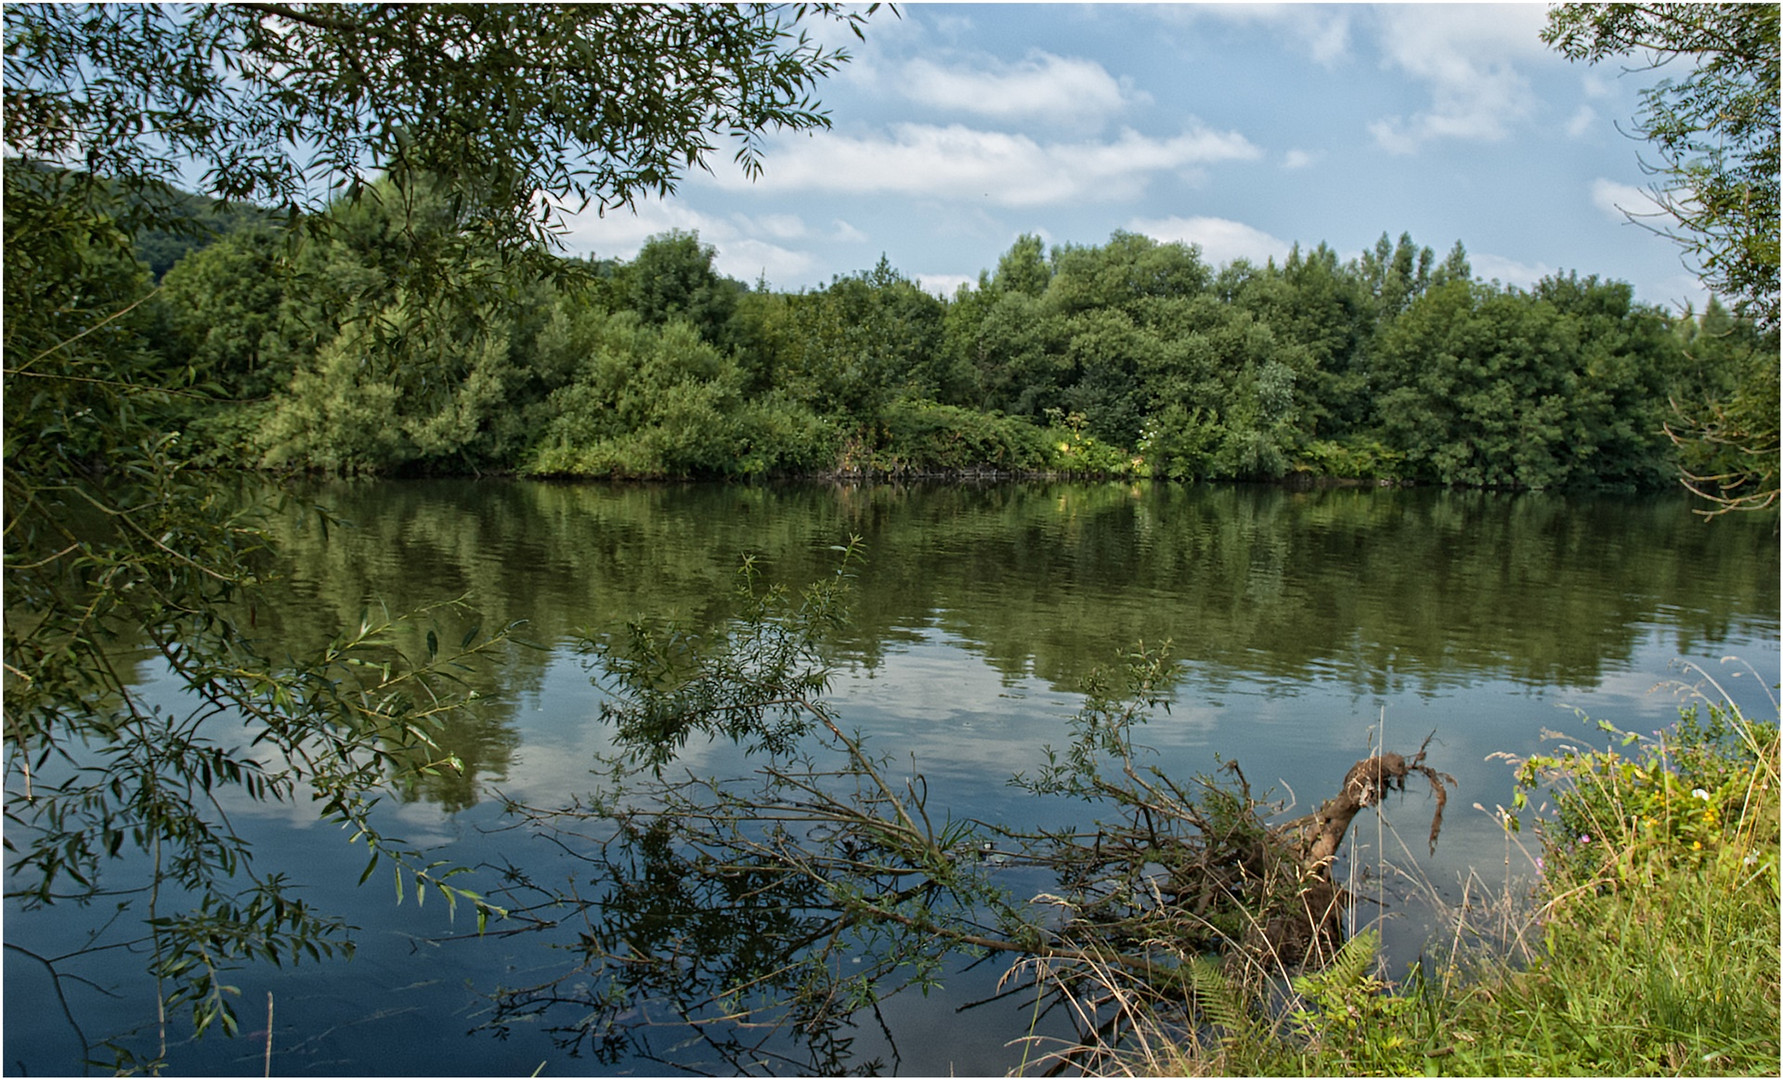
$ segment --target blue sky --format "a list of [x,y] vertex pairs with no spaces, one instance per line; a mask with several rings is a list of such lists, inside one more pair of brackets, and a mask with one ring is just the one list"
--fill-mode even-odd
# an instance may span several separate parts
[[572,222],[567,250],[629,259],[648,236],[674,228],[695,230],[718,250],[717,267],[730,276],[791,291],[872,267],[883,253],[897,269],[943,295],[987,268],[1025,231],[1055,243],[1102,244],[1115,229],[1199,244],[1209,263],[1264,259],[1325,241],[1347,260],[1387,232],[1445,252],[1462,240],[1476,275],[1522,286],[1566,269],[1631,282],[1641,301],[1701,306],[1703,293],[1671,242],[1629,222],[1620,208],[1644,209],[1643,144],[1628,135],[1642,89],[1663,76],[1613,61],[1593,66],[1569,62],[1540,43],[1546,5],[916,4],[873,16],[851,62],[819,88],[832,130],[769,137],[763,176],[751,183],[724,156],[666,200]]

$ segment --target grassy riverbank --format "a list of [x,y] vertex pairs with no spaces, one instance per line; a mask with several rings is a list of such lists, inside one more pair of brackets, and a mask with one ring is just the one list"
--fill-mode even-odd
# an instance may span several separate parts
[[[1487,947],[1465,927],[1394,985],[1386,984],[1372,955],[1373,935],[1360,935],[1325,973],[1296,981],[1296,1006],[1203,1031],[1199,1038],[1146,1060],[1143,1071],[1177,1075],[1776,1075],[1779,1059],[1779,771],[1777,726],[1749,719],[1727,703],[1685,710],[1676,728],[1646,736],[1602,726],[1611,750],[1570,749],[1522,763],[1517,803],[1546,798],[1551,809],[1538,828],[1539,884],[1530,898],[1499,897],[1517,913],[1509,939]],[[1455,915],[1478,926],[1481,905]]]

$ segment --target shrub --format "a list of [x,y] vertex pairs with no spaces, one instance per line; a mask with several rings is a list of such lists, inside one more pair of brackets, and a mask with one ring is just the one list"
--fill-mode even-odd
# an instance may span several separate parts
[[1397,479],[1401,474],[1405,456],[1375,439],[1363,438],[1348,438],[1339,441],[1319,440],[1309,443],[1302,454],[1301,463],[1316,475],[1346,479]]
[[1063,414],[1059,409],[1050,409],[1045,411],[1051,423],[1043,432],[1043,444],[1046,455],[1044,467],[1047,471],[1065,474],[1118,477],[1145,477],[1153,474],[1144,456],[1134,454],[1120,447],[1100,441],[1085,433],[1086,418],[1080,413]]
[[[1775,878],[1777,727],[1749,721],[1728,703],[1684,709],[1674,730],[1650,738],[1599,724],[1621,740],[1623,750],[1639,745],[1634,757],[1614,749],[1599,751],[1569,750],[1558,756],[1536,756],[1521,764],[1516,806],[1526,805],[1527,791],[1545,780],[1559,782],[1554,819],[1541,823],[1545,874],[1563,886],[1648,884],[1656,872],[1691,871],[1733,849],[1751,866],[1767,861]],[[1754,840],[1771,839],[1768,850],[1753,849]]]
[[541,433],[521,471],[529,475],[634,478],[681,477],[704,475],[751,476],[821,466],[833,456],[834,434],[806,407],[779,395],[747,402],[742,392],[743,376],[733,357],[721,354],[681,320],[658,327],[641,325],[634,314],[595,319],[576,340],[586,350],[568,383],[554,390],[544,405]]
[[1138,448],[1150,467],[1150,474],[1157,478],[1184,482],[1211,476],[1215,453],[1225,435],[1225,428],[1216,420],[1205,417],[1199,407],[1189,409],[1173,403],[1146,423]]
[[1477,894],[1456,911],[1457,933],[1449,955],[1430,949],[1397,986],[1382,977],[1374,931],[1358,933],[1327,968],[1295,977],[1286,1010],[1254,998],[1215,1040],[1193,1029],[1140,1063],[1147,1071],[1170,1075],[1771,1075],[1779,1046],[1779,744],[1776,724],[1752,721],[1724,701],[1684,710],[1675,728],[1643,737],[1600,723],[1621,745],[1607,750],[1571,748],[1520,763],[1516,806],[1541,788],[1554,812],[1538,825],[1542,841],[1527,953],[1462,945],[1479,928],[1466,911],[1501,906],[1508,921],[1513,895],[1483,906]]
[[928,401],[901,400],[886,407],[880,414],[880,442],[871,459],[874,472],[902,472],[965,471],[985,468],[1011,472],[1032,471],[1043,467],[1046,456],[1041,432],[1023,420]]

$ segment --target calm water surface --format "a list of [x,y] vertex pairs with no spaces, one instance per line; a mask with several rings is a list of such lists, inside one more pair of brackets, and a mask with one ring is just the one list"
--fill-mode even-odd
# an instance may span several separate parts
[[[1383,828],[1360,817],[1350,858],[1373,865],[1381,848],[1451,896],[1469,871],[1497,887],[1529,870],[1490,814],[1511,796],[1511,768],[1490,755],[1550,749],[1543,732],[1592,740],[1576,709],[1638,731],[1662,727],[1706,672],[1762,716],[1778,678],[1778,541],[1774,517],[1700,521],[1684,498],[1593,498],[1357,489],[1299,492],[1263,488],[1067,483],[916,487],[574,486],[454,480],[304,487],[271,524],[283,550],[281,600],[258,621],[270,641],[301,649],[355,625],[368,600],[403,610],[463,595],[468,609],[442,617],[442,635],[523,620],[526,640],[486,682],[483,712],[451,727],[443,742],[467,764],[468,777],[431,780],[390,809],[391,832],[483,870],[513,862],[543,880],[575,869],[546,845],[504,827],[491,793],[551,806],[593,789],[591,756],[610,745],[579,639],[640,616],[722,621],[740,557],[753,553],[769,579],[799,585],[834,569],[832,545],[863,537],[853,622],[837,645],[835,695],[845,721],[928,777],[931,808],[1028,827],[1088,816],[1022,796],[1003,781],[1038,764],[1043,744],[1064,745],[1081,678],[1140,643],[1170,642],[1182,665],[1172,708],[1145,731],[1158,765],[1185,777],[1231,758],[1303,813],[1332,793],[1348,766],[1379,743],[1410,752],[1431,732],[1430,762],[1459,781],[1436,856],[1424,854],[1430,802],[1420,793],[1389,803]],[[641,1028],[640,1053],[611,1062],[567,1054],[545,1029],[574,1015],[488,1032],[489,991],[553,979],[573,962],[540,935],[460,940],[439,904],[395,906],[387,878],[354,888],[364,855],[305,806],[232,806],[262,865],[312,883],[308,898],[362,927],[353,961],[241,972],[243,1036],[174,1046],[174,1072],[260,1073],[270,990],[275,1073],[544,1074],[670,1072],[670,1060],[721,1073],[741,1066],[671,1025]],[[818,1061],[787,1042],[758,1071],[837,1067],[926,1075],[1002,1073],[1022,1064],[1020,1003],[957,1011],[990,991],[1001,968],[958,972],[941,994],[899,996],[861,1024],[841,1058]],[[7,955],[4,1065],[8,1074],[79,1072],[79,1043],[40,969]],[[87,960],[68,1002],[91,1042],[154,1016],[142,958],[112,951]],[[47,955],[76,949],[111,912],[71,909],[24,915],[8,905],[5,938]],[[1415,905],[1392,901],[1383,924],[1392,957],[1410,959],[1430,925]],[[694,749],[696,768],[744,767],[724,747]],[[355,525],[323,532],[306,508],[319,502]],[[137,669],[144,686],[175,692],[146,660]]]

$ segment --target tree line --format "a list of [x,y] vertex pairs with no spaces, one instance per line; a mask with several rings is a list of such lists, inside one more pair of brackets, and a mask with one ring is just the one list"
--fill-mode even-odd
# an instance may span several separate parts
[[[952,298],[937,298],[887,262],[796,293],[742,283],[715,270],[715,249],[687,231],[653,236],[631,261],[562,259],[542,270],[466,240],[464,221],[478,212],[422,175],[383,178],[374,197],[330,208],[330,230],[301,242],[250,218],[168,268],[137,329],[159,364],[190,370],[212,393],[188,402],[181,418],[193,451],[217,462],[352,474],[474,474],[632,478],[999,471],[1272,481],[1295,475],[1515,488],[1645,488],[1671,483],[1679,465],[1665,428],[1675,402],[1723,399],[1765,351],[1762,333],[1718,304],[1677,316],[1636,300],[1628,284],[1569,272],[1524,289],[1474,277],[1460,242],[1442,260],[1404,234],[1344,261],[1325,243],[1261,265],[1242,260],[1215,270],[1194,246],[1118,231],[1101,245],[1053,245],[1026,234]],[[417,314],[410,276],[388,269],[421,247],[459,280]],[[125,287],[147,292],[151,276],[141,268]]]

